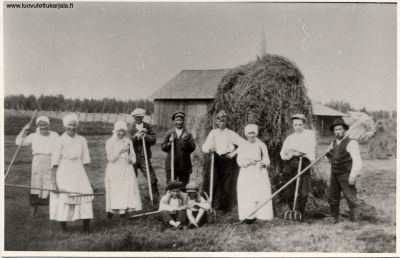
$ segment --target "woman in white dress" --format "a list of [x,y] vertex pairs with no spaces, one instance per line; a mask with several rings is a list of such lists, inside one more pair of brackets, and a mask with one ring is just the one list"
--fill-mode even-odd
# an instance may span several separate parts
[[[77,134],[77,128],[79,121],[76,114],[68,114],[63,118],[63,122],[66,132],[59,137],[52,156],[52,163],[53,175],[52,179],[55,190],[60,192],[50,193],[50,219],[55,220],[60,222],[63,231],[67,231],[66,221],[83,220],[83,232],[89,232],[89,227],[90,219],[93,218],[92,202],[93,198],[93,191],[84,167],[90,163],[90,157],[87,143],[85,138]],[[68,192],[90,194],[86,196],[74,197],[76,194],[61,192]]]
[[111,219],[114,213],[118,214],[122,217],[125,217],[130,212],[141,210],[142,206],[140,197],[140,193],[136,176],[132,165],[136,163],[136,157],[131,140],[127,136],[127,124],[123,121],[117,121],[114,126],[113,136],[107,140],[106,145],[107,158],[108,162],[105,175],[106,203],[107,218]]
[[254,124],[248,124],[244,130],[247,141],[239,146],[237,161],[240,168],[237,187],[238,197],[238,202],[239,220],[245,220],[246,223],[253,223],[256,219],[265,220],[273,220],[273,211],[272,205],[271,201],[249,218],[248,216],[271,196],[271,187],[267,169],[266,167],[270,165],[270,161],[268,153],[267,146],[262,141],[257,138],[258,132],[258,127]]
[[19,145],[26,146],[31,145],[33,158],[32,160],[31,179],[31,188],[40,188],[38,189],[31,189],[30,196],[31,216],[36,216],[40,205],[48,206],[49,198],[49,191],[41,190],[42,189],[51,189],[52,184],[51,177],[51,153],[58,136],[57,132],[49,131],[49,126],[50,122],[48,116],[41,116],[36,119],[36,124],[37,128],[35,133],[30,134],[25,138],[23,137],[26,131],[30,129],[30,124],[27,124],[18,135],[16,139],[16,144]]

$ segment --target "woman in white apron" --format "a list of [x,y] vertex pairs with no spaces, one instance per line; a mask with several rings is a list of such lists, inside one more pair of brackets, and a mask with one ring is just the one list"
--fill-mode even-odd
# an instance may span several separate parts
[[31,145],[33,158],[32,160],[31,179],[31,187],[36,189],[31,189],[30,196],[31,216],[36,216],[40,205],[48,206],[49,198],[49,191],[40,189],[51,189],[52,184],[51,177],[51,153],[55,143],[56,143],[58,136],[57,132],[49,131],[49,126],[50,122],[48,116],[41,116],[36,119],[36,124],[37,128],[35,133],[30,134],[24,138],[23,137],[26,131],[30,129],[30,124],[27,124],[20,132],[16,139],[16,144],[19,145],[26,146]]
[[[63,122],[66,132],[59,137],[56,146],[52,155],[53,181],[54,187],[56,191],[90,194],[94,193],[84,167],[90,163],[90,157],[87,143],[85,138],[77,134],[77,128],[79,121],[76,114],[68,114],[63,118]],[[93,216],[92,203],[93,195],[74,197],[77,194],[67,193],[56,193],[50,193],[50,219],[55,220],[60,222],[63,231],[67,230],[66,221],[83,220],[83,231],[88,233],[90,220]]]
[[273,220],[273,212],[272,203],[270,202],[250,217],[248,217],[251,213],[268,199],[271,195],[271,187],[267,169],[266,167],[270,165],[270,161],[268,153],[267,146],[262,141],[257,138],[258,132],[258,127],[254,124],[248,124],[244,130],[247,141],[239,146],[237,161],[240,168],[237,187],[238,197],[238,202],[239,220],[244,220],[248,223],[253,223],[256,219],[265,220]]
[[126,213],[141,210],[142,206],[140,197],[140,193],[136,176],[133,167],[136,162],[136,157],[131,140],[127,136],[127,124],[123,121],[117,121],[114,125],[113,135],[106,143],[106,148],[108,164],[106,169],[105,178],[106,200],[106,208],[107,216],[110,220],[114,213],[119,214],[121,218],[126,216]]

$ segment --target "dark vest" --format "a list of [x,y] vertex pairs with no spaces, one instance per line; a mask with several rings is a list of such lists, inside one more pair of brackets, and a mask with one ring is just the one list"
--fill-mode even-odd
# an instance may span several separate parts
[[353,162],[350,153],[347,152],[346,148],[348,144],[348,143],[352,140],[347,137],[341,141],[339,145],[337,145],[336,139],[333,143],[333,146],[331,162],[331,172],[336,175],[347,173],[351,173],[352,164]]

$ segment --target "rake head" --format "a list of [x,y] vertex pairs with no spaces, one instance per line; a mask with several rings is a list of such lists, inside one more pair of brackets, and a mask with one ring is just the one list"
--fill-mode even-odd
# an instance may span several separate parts
[[291,211],[286,211],[284,217],[285,220],[300,221],[302,221],[302,215],[300,211],[289,210]]

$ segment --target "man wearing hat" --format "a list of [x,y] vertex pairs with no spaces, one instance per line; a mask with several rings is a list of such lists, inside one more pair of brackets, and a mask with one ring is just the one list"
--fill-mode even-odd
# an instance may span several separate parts
[[180,180],[185,186],[189,181],[190,175],[192,171],[191,154],[195,149],[195,144],[192,135],[188,132],[184,126],[185,113],[181,111],[178,111],[173,113],[172,117],[175,127],[167,132],[161,145],[161,150],[168,153],[165,164],[166,172],[166,178],[168,183],[171,179],[171,155],[172,143],[174,143],[174,180]]
[[157,185],[158,181],[154,170],[151,163],[152,152],[151,151],[151,145],[154,145],[156,142],[156,135],[150,124],[142,121],[145,115],[145,110],[141,108],[136,108],[131,114],[135,120],[134,123],[129,126],[129,132],[133,145],[136,156],[137,161],[134,167],[137,176],[138,170],[139,168],[148,181],[147,175],[146,164],[143,146],[142,139],[144,137],[145,142],[148,161],[150,178],[153,195],[155,201],[157,202],[159,197],[158,187]]
[[[305,128],[305,124],[307,120],[303,114],[296,114],[291,117],[294,133],[288,136],[283,143],[280,155],[282,159],[285,162],[283,172],[283,177],[286,182],[297,175],[300,159],[301,156],[302,158],[301,170],[308,166],[311,162],[315,160],[316,136],[314,131]],[[303,174],[300,178],[300,183],[298,191],[298,197],[295,210],[304,214],[308,195],[311,191],[311,180],[310,171]],[[285,198],[289,205],[290,209],[293,209],[293,206],[296,184],[294,183],[289,185],[285,193]]]
[[212,130],[208,135],[205,142],[202,147],[202,151],[205,153],[213,153],[215,156],[215,161],[214,172],[215,176],[214,181],[214,186],[215,199],[213,196],[213,204],[216,199],[219,205],[217,209],[227,212],[232,211],[235,202],[236,194],[236,183],[237,181],[239,168],[236,162],[237,147],[246,141],[238,135],[238,134],[227,128],[226,124],[227,120],[227,116],[226,112],[222,110],[217,115],[215,120],[217,128]]
[[187,217],[189,221],[189,228],[192,227],[200,227],[205,223],[207,219],[206,217],[206,213],[210,208],[210,203],[202,197],[199,191],[199,187],[197,183],[193,181],[189,183],[188,183],[186,187],[186,191],[188,196],[187,203],[188,208],[186,210]]
[[355,184],[356,179],[360,172],[362,164],[358,142],[347,137],[345,137],[346,132],[350,127],[341,119],[336,119],[329,129],[334,133],[336,139],[332,141],[327,151],[328,152],[327,156],[330,161],[331,166],[330,189],[329,200],[331,211],[331,217],[328,217],[328,221],[332,223],[338,223],[341,192],[343,192],[345,198],[348,204],[352,221],[359,221],[358,205],[356,196],[357,192]]

